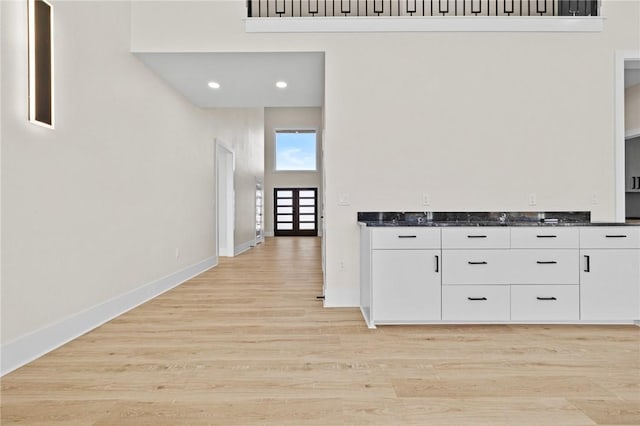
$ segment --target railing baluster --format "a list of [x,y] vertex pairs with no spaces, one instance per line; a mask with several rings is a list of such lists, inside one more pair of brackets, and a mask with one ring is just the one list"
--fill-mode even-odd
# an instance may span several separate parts
[[382,13],[384,9],[384,3],[380,0],[381,6],[382,4],[382,9],[378,9],[376,6],[378,0],[373,0],[373,12],[378,15],[379,17],[381,12]]
[[493,16],[599,16],[598,0],[338,0],[325,0],[245,0],[246,8],[248,17],[288,17],[319,16],[327,17],[358,16]]
[[[511,8],[509,14],[508,12],[508,16],[509,16],[514,13],[515,9],[515,5],[514,0],[511,0]],[[505,1],[505,13],[506,11],[506,0]]]

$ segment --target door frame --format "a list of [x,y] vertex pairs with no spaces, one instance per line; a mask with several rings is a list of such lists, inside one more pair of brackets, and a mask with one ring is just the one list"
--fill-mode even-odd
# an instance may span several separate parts
[[216,205],[216,244],[218,256],[230,257],[234,257],[235,201],[234,181],[235,159],[235,152],[223,141],[216,138],[215,143],[215,149]]
[[626,138],[625,121],[625,96],[624,77],[625,63],[633,61],[640,60],[640,50],[618,50],[615,56],[615,139],[614,162],[615,184],[615,222],[625,222],[626,218],[625,191],[625,142]]

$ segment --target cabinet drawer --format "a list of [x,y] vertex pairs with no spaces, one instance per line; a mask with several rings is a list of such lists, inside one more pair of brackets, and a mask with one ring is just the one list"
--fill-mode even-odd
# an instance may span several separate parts
[[558,250],[546,249],[521,249],[517,250],[512,250],[509,267],[513,274],[511,284],[579,284],[579,251],[576,249],[562,249]]
[[518,321],[536,321],[575,320],[579,319],[579,285],[520,285],[522,286],[511,286],[511,320]]
[[620,226],[618,227],[588,227],[580,228],[580,248],[640,248],[640,227]]
[[498,248],[509,248],[510,244],[510,235],[509,228],[483,227],[459,227],[454,228],[446,228],[442,230],[442,248],[456,249]]
[[508,272],[512,270],[510,263],[510,254],[509,250],[443,250],[442,257],[442,283],[446,285],[473,284],[511,284],[511,274]]
[[525,228],[511,228],[511,248],[550,248],[567,249],[579,247],[579,230],[575,228],[541,227],[530,227]]
[[439,249],[441,245],[440,233],[440,229],[434,228],[404,227],[395,227],[391,228],[378,228],[372,230],[372,249]]
[[442,319],[454,321],[508,321],[510,318],[510,286],[477,286],[448,286],[442,288]]

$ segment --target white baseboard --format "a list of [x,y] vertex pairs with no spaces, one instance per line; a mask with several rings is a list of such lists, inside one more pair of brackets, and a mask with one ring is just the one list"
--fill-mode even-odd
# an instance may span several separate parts
[[126,293],[113,298],[69,317],[11,341],[3,345],[0,350],[1,365],[0,370],[0,377],[28,363],[86,333],[134,308],[181,284],[199,274],[217,265],[218,261],[217,257],[211,257]]
[[324,307],[359,307],[360,291],[359,287],[349,288],[336,288],[326,287],[325,292]]
[[254,246],[255,246],[255,242],[256,241],[252,240],[235,246],[234,249],[234,256],[236,256],[248,250]]

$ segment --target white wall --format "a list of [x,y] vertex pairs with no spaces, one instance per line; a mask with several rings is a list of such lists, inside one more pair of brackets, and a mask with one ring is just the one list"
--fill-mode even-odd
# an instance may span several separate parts
[[[243,29],[244,0],[201,2],[136,2],[132,9],[132,49],[143,51],[325,51],[325,170],[326,306],[358,304],[358,235],[356,212],[370,210],[591,210],[594,220],[614,220],[614,56],[617,49],[636,50],[640,47],[640,2],[606,1],[603,33],[400,33],[246,34]],[[351,206],[338,206],[340,194],[349,195]],[[530,193],[537,194],[537,206],[528,206]],[[431,196],[431,206],[422,205],[423,192]]]
[[168,276],[179,276],[180,271],[193,271],[188,267],[216,261],[215,210],[214,140],[219,137],[230,142],[237,154],[237,241],[249,240],[255,224],[245,212],[254,208],[254,196],[248,197],[247,181],[263,174],[263,110],[202,110],[195,107],[161,81],[130,52],[130,4],[126,2],[86,2],[54,1],[55,85],[56,130],[49,130],[27,122],[26,2],[1,1],[1,29],[2,249],[2,334],[3,358],[7,355],[5,348],[44,330]]
[[[322,108],[265,108],[265,134],[264,138],[265,142],[265,234],[272,236],[274,231],[274,220],[273,189],[277,187],[313,187],[318,188],[318,218],[319,224],[322,211],[322,178],[321,174],[322,166],[321,140],[322,136]],[[297,130],[316,130],[317,135],[318,172],[275,172],[275,130]]]

